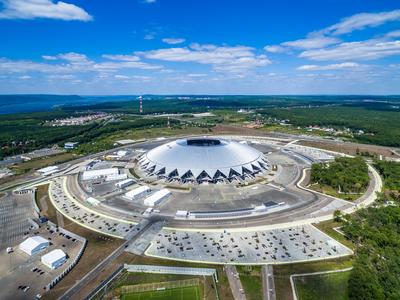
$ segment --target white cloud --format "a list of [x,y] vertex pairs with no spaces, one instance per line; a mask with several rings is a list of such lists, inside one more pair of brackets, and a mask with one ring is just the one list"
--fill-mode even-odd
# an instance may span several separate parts
[[123,61],[138,61],[141,59],[138,56],[134,55],[102,55],[102,57],[110,60]]
[[25,80],[30,79],[33,77],[26,75],[22,75],[24,76],[20,76],[19,79]]
[[146,40],[153,40],[155,37],[155,35],[151,33],[147,34],[144,36],[145,41]]
[[394,55],[400,55],[400,41],[391,41],[369,40],[362,41],[342,43],[333,47],[322,49],[318,49],[305,51],[300,54],[300,57],[318,61],[339,60],[372,60]]
[[165,43],[174,45],[176,44],[180,44],[186,41],[185,40],[184,38],[164,38],[161,40]]
[[110,62],[101,62],[94,65],[95,70],[101,70],[105,71],[110,70],[129,69],[133,69],[156,70],[164,68],[159,65],[155,65],[140,61],[140,57],[133,55],[103,55],[103,59],[104,58],[111,60]]
[[357,30],[362,30],[369,27],[376,27],[392,21],[400,21],[400,9],[390,11],[377,13],[359,13],[343,19],[340,22],[321,30],[322,33],[332,35],[339,35],[343,34],[350,33]]
[[288,47],[290,47],[302,49],[312,49],[325,47],[334,44],[338,43],[341,41],[339,39],[331,37],[319,36],[311,36],[304,39],[300,39],[298,40],[285,42],[280,45],[282,45]]
[[202,73],[201,73],[191,73],[187,75],[190,77],[205,77],[209,75]]
[[12,60],[5,58],[0,58],[0,73],[21,73],[36,72],[54,74],[66,73],[99,72],[115,72],[122,69],[163,70],[163,67],[159,65],[155,65],[140,61],[140,58],[136,56],[120,55],[104,55],[105,60],[97,62],[89,59],[86,55],[72,52],[67,53],[63,53],[52,56],[47,55],[41,56],[44,60],[50,62],[36,62],[28,60]]
[[384,36],[390,38],[395,38],[400,37],[400,30],[397,30],[389,32]]
[[235,47],[208,45],[193,44],[189,47],[172,48],[153,50],[142,52],[138,52],[135,54],[151,59],[175,62],[192,62],[211,65],[216,71],[231,72],[244,72],[254,68],[264,66],[271,63],[269,59],[264,55],[256,55],[253,48],[244,46],[233,46]]
[[[316,60],[323,60],[336,59],[341,60],[356,59],[355,53],[361,52],[361,59],[373,59],[383,57],[390,55],[397,54],[397,50],[387,48],[397,48],[396,41],[392,43],[387,40],[400,37],[400,30],[392,31],[383,36],[386,40],[376,41],[371,40],[349,43],[343,43],[337,36],[352,32],[358,30],[362,30],[371,27],[376,27],[392,21],[400,21],[400,9],[391,11],[376,13],[362,13],[353,15],[343,19],[339,22],[323,29],[309,33],[306,38],[297,40],[284,42],[279,45],[269,45],[264,48],[266,51],[274,53],[283,52],[288,52],[292,49],[296,49],[307,50],[301,53],[300,57],[308,58]],[[353,45],[356,49],[350,49]]]
[[128,82],[133,79],[133,80],[146,81],[151,80],[151,77],[149,76],[138,75],[134,75],[130,76],[117,74],[118,75],[114,75],[115,80],[116,79],[123,80],[124,82]]
[[58,58],[56,56],[44,55],[41,57],[45,60],[57,60]]
[[3,9],[0,13],[0,19],[24,19],[47,18],[52,19],[69,20],[90,21],[94,18],[83,9],[75,5],[67,3],[61,1],[55,2],[52,0],[0,0],[3,5]]
[[156,3],[158,1],[156,0],[143,0],[143,3],[152,4],[152,3]]
[[306,71],[316,71],[333,70],[348,69],[352,69],[360,67],[361,65],[357,63],[351,62],[346,62],[344,63],[335,64],[325,65],[304,65],[297,68],[297,70]]
[[128,79],[131,77],[124,75],[120,75],[118,74],[114,76],[114,78],[119,79]]
[[282,53],[287,51],[287,49],[281,46],[275,45],[268,45],[270,46],[266,46],[265,45],[264,50],[271,53]]

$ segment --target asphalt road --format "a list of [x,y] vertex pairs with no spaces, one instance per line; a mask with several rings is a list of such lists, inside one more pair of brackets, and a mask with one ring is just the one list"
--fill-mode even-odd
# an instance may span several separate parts
[[84,287],[93,280],[102,272],[104,268],[121,255],[129,244],[137,239],[150,227],[151,223],[150,222],[139,231],[131,238],[126,240],[122,245],[115,250],[107,257],[96,266],[89,272],[80,280],[65,292],[59,299],[60,300],[74,299],[74,295],[76,294]]

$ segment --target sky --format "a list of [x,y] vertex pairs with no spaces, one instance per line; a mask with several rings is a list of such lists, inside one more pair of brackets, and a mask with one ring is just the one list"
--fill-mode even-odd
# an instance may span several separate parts
[[0,0],[0,94],[35,93],[97,95],[150,94],[326,94],[400,94],[400,2],[396,0],[282,0],[278,1],[254,0],[105,0],[98,1],[67,0]]

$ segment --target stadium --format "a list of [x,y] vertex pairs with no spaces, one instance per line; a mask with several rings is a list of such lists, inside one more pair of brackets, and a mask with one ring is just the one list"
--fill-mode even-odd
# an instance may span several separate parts
[[136,254],[166,259],[224,264],[271,264],[323,259],[350,255],[352,251],[310,225],[332,219],[335,209],[349,214],[360,206],[370,204],[380,187],[379,175],[370,167],[370,188],[354,203],[313,191],[308,185],[311,165],[317,162],[330,162],[342,154],[302,145],[293,139],[239,135],[222,135],[217,136],[180,136],[154,138],[136,142],[99,154],[63,170],[64,175],[53,178],[49,186],[50,203],[66,218],[96,232],[115,238],[128,240],[137,235],[136,241],[129,244],[126,251]]
[[167,182],[176,182],[184,184],[189,183],[238,183],[255,179],[256,177],[265,173],[269,167],[269,163],[263,153],[244,143],[222,139],[202,137],[204,138],[189,138],[176,140],[157,147],[144,154],[139,160],[140,168],[147,176],[154,177],[161,179]]

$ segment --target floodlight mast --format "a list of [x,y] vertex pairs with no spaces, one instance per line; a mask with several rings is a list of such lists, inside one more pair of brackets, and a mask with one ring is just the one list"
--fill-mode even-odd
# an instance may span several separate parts
[[143,112],[143,101],[142,96],[139,96],[139,113],[142,114]]

